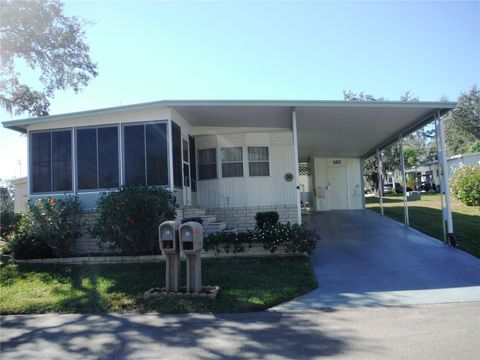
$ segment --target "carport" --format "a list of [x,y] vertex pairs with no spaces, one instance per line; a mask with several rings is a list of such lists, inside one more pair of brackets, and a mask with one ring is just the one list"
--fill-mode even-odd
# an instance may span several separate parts
[[[175,110],[191,123],[195,133],[202,126],[209,126],[213,129],[222,127],[263,128],[267,133],[286,128],[292,128],[296,167],[298,222],[302,223],[300,199],[299,162],[309,162],[312,175],[311,191],[315,193],[313,208],[315,212],[330,210],[350,210],[363,209],[365,204],[363,173],[363,161],[373,154],[377,155],[378,173],[382,175],[382,159],[380,155],[382,148],[396,141],[402,146],[404,137],[427,124],[432,124],[436,129],[443,204],[442,216],[445,227],[445,241],[454,245],[453,226],[450,207],[449,182],[446,161],[443,121],[448,113],[456,106],[456,102],[413,102],[391,101],[277,101],[226,100],[222,101],[168,101],[163,103]],[[405,225],[409,227],[408,205],[406,193],[405,168],[403,158],[403,151],[400,151],[403,182]],[[383,199],[380,191],[381,212],[383,216]],[[380,180],[379,189],[383,186]]]
[[[453,245],[455,244],[450,206],[449,181],[446,160],[444,125],[445,116],[457,105],[452,102],[403,102],[397,101],[365,102],[331,101],[319,102],[292,103],[292,126],[298,154],[296,158],[301,162],[309,162],[312,176],[310,187],[314,194],[313,209],[316,212],[328,210],[353,210],[365,208],[363,169],[363,161],[371,155],[376,155],[379,175],[383,173],[381,151],[384,147],[396,141],[400,144],[400,165],[403,181],[403,198],[405,225],[409,225],[408,205],[406,186],[405,169],[402,146],[404,137],[428,124],[435,127],[441,180],[442,200],[445,241]],[[381,212],[383,216],[383,200],[381,190],[379,193]],[[380,175],[379,188],[383,187],[382,179]],[[300,193],[297,201],[300,205]]]

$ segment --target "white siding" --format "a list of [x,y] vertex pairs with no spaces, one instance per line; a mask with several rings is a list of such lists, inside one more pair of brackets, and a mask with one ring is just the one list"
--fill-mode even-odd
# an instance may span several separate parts
[[27,211],[28,191],[28,181],[27,177],[18,178],[13,180],[12,182],[14,186],[14,213],[23,212]]
[[[294,181],[289,183],[284,180],[284,175],[289,172],[294,173],[294,158],[292,136],[291,131],[283,131],[283,133],[248,133],[200,136],[196,137],[196,145],[198,150],[212,148],[217,148],[217,169],[218,179],[206,180],[199,180],[197,199],[199,206],[207,208],[245,206],[296,204],[296,185]],[[236,178],[221,178],[220,147],[242,146],[244,150],[244,176]],[[270,176],[262,177],[248,177],[248,165],[247,146],[269,146]]]

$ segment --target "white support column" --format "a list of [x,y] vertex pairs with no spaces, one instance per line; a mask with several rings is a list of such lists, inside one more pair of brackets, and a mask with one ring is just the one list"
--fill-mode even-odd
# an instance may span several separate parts
[[383,173],[382,167],[382,163],[380,153],[378,148],[376,152],[377,156],[377,171],[378,183],[379,199],[380,205],[381,215],[384,216],[383,197],[383,180],[382,171]]
[[447,237],[449,245],[455,246],[456,242],[453,230],[453,222],[451,208],[451,203],[449,183],[449,172],[446,153],[445,136],[444,124],[442,119],[440,118],[440,114],[437,112],[435,116],[438,121],[439,135],[439,140],[441,152],[441,157],[440,161],[441,167],[442,185],[441,191],[444,192],[445,200],[445,211],[442,212],[444,219],[447,223]]
[[442,220],[443,240],[446,245],[447,243],[447,235],[445,227],[445,222],[444,217],[443,215],[445,211],[443,191],[444,186],[443,183],[443,179],[440,172],[441,164],[441,152],[439,138],[439,131],[440,133],[439,124],[439,120],[435,117],[434,123],[435,125],[435,137],[437,153],[437,161],[436,163],[438,167],[439,180],[440,184],[439,183],[440,189],[440,195],[442,215]]
[[407,227],[409,226],[409,213],[408,204],[407,189],[406,178],[405,167],[405,163],[403,149],[403,137],[401,134],[399,137],[400,153],[401,169],[402,173],[403,189],[403,194],[404,216],[404,222]]
[[172,122],[171,118],[169,118],[167,124],[167,134],[168,132],[167,141],[168,139],[167,144],[168,166],[168,173],[169,185],[169,189],[173,194],[174,190],[174,186],[173,157],[173,152],[172,131]]
[[296,196],[297,209],[298,215],[298,224],[302,224],[301,211],[300,196],[299,175],[298,152],[297,129],[297,124],[296,111],[297,110],[293,109],[292,114],[292,125],[293,135],[294,157],[294,164],[295,168],[294,172],[295,176]]

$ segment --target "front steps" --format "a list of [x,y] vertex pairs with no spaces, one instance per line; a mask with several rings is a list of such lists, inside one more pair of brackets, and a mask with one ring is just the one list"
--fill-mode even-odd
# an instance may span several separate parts
[[215,215],[205,213],[205,209],[195,208],[177,208],[176,211],[176,218],[179,220],[190,218],[201,218],[203,222],[202,224],[204,228],[204,235],[207,236],[212,233],[220,232],[226,229],[226,223],[223,221],[218,221]]

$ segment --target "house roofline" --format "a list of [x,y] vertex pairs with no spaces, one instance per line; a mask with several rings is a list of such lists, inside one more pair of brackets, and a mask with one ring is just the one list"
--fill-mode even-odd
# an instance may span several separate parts
[[455,108],[457,102],[440,102],[424,101],[414,102],[392,101],[356,101],[334,100],[165,100],[151,102],[141,103],[104,108],[39,117],[33,117],[7,121],[1,123],[6,128],[26,133],[25,127],[34,123],[37,124],[92,116],[159,107],[193,107],[197,106],[212,107],[283,107],[287,108],[312,107],[366,108],[431,108],[442,109],[443,111]]

